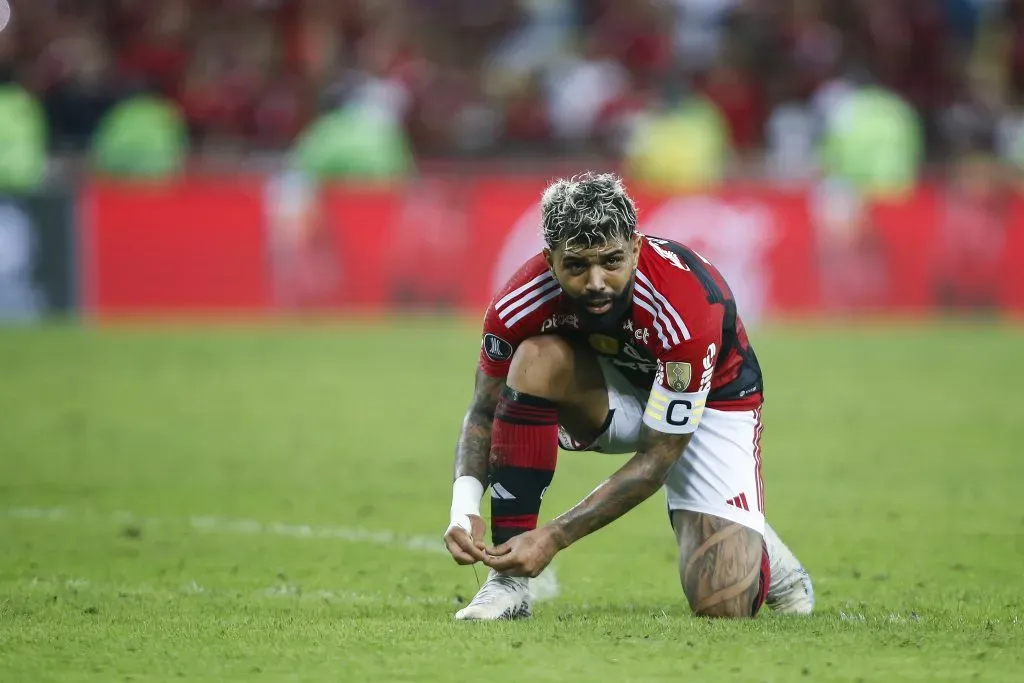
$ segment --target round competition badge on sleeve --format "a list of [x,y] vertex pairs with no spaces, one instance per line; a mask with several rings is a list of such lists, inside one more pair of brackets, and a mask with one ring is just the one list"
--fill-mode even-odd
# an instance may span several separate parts
[[488,333],[483,336],[482,345],[485,353],[489,359],[495,362],[501,362],[509,360],[512,357],[513,349],[510,343],[491,333]]

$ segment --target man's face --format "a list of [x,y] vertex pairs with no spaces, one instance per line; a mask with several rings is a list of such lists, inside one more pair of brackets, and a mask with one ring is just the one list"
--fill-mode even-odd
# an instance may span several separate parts
[[633,279],[640,250],[640,239],[638,235],[629,240],[611,240],[599,246],[585,249],[570,249],[559,247],[553,250],[545,248],[544,253],[550,267],[565,293],[573,302],[576,311],[586,320],[597,322],[611,321],[621,316],[628,307],[631,300]]

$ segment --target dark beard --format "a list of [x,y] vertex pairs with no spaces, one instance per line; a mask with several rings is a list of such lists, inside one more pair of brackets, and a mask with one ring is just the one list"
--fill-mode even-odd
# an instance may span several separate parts
[[612,305],[609,311],[597,316],[585,308],[592,300],[585,295],[580,297],[571,299],[574,311],[581,319],[581,328],[593,333],[604,333],[614,337],[620,330],[620,324],[623,318],[631,308],[634,283],[632,279],[621,294],[611,296]]

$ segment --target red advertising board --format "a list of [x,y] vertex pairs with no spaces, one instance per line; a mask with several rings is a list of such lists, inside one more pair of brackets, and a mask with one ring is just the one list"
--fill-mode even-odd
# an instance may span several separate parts
[[[254,180],[192,180],[169,186],[94,185],[84,190],[87,306],[96,315],[183,313],[268,313],[284,310],[379,312],[402,309],[481,311],[500,282],[540,248],[539,197],[547,178],[480,178],[429,177],[398,188],[351,187],[322,189]],[[717,263],[729,279],[745,316],[845,312],[924,312],[945,305],[1024,311],[1024,203],[1017,197],[976,196],[928,187],[903,200],[866,206],[842,193],[794,192],[735,186],[715,194],[670,197],[636,194],[642,232],[685,242]]]
[[85,269],[85,304],[87,311],[102,314],[225,311],[253,312],[265,310],[269,304],[264,237],[261,187],[256,183],[219,181],[147,186],[93,185],[82,199]]

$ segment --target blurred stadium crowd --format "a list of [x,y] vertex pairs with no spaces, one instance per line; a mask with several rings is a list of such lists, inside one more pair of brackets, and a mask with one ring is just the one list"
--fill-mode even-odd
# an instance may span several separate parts
[[[876,174],[898,184],[927,163],[933,167],[974,152],[1016,163],[1024,154],[1024,0],[12,0],[13,21],[0,35],[0,83],[19,87],[39,105],[50,154],[93,147],[116,105],[153,93],[164,99],[191,155],[293,150],[312,158],[325,153],[324,133],[302,153],[302,138],[333,112],[348,117],[333,124],[361,142],[351,157],[377,156],[388,174],[408,167],[411,158],[497,158],[591,154],[631,162],[658,177],[658,155],[674,154],[673,182],[696,184],[731,174],[765,174],[775,179],[808,179],[823,164],[862,166],[866,140],[879,151],[871,169],[850,168],[851,175]],[[120,141],[124,156],[137,157],[147,149]],[[337,169],[352,166],[314,158],[310,166]],[[691,172],[678,174],[679,154],[689,157]],[[849,95],[866,95],[854,106]]]

